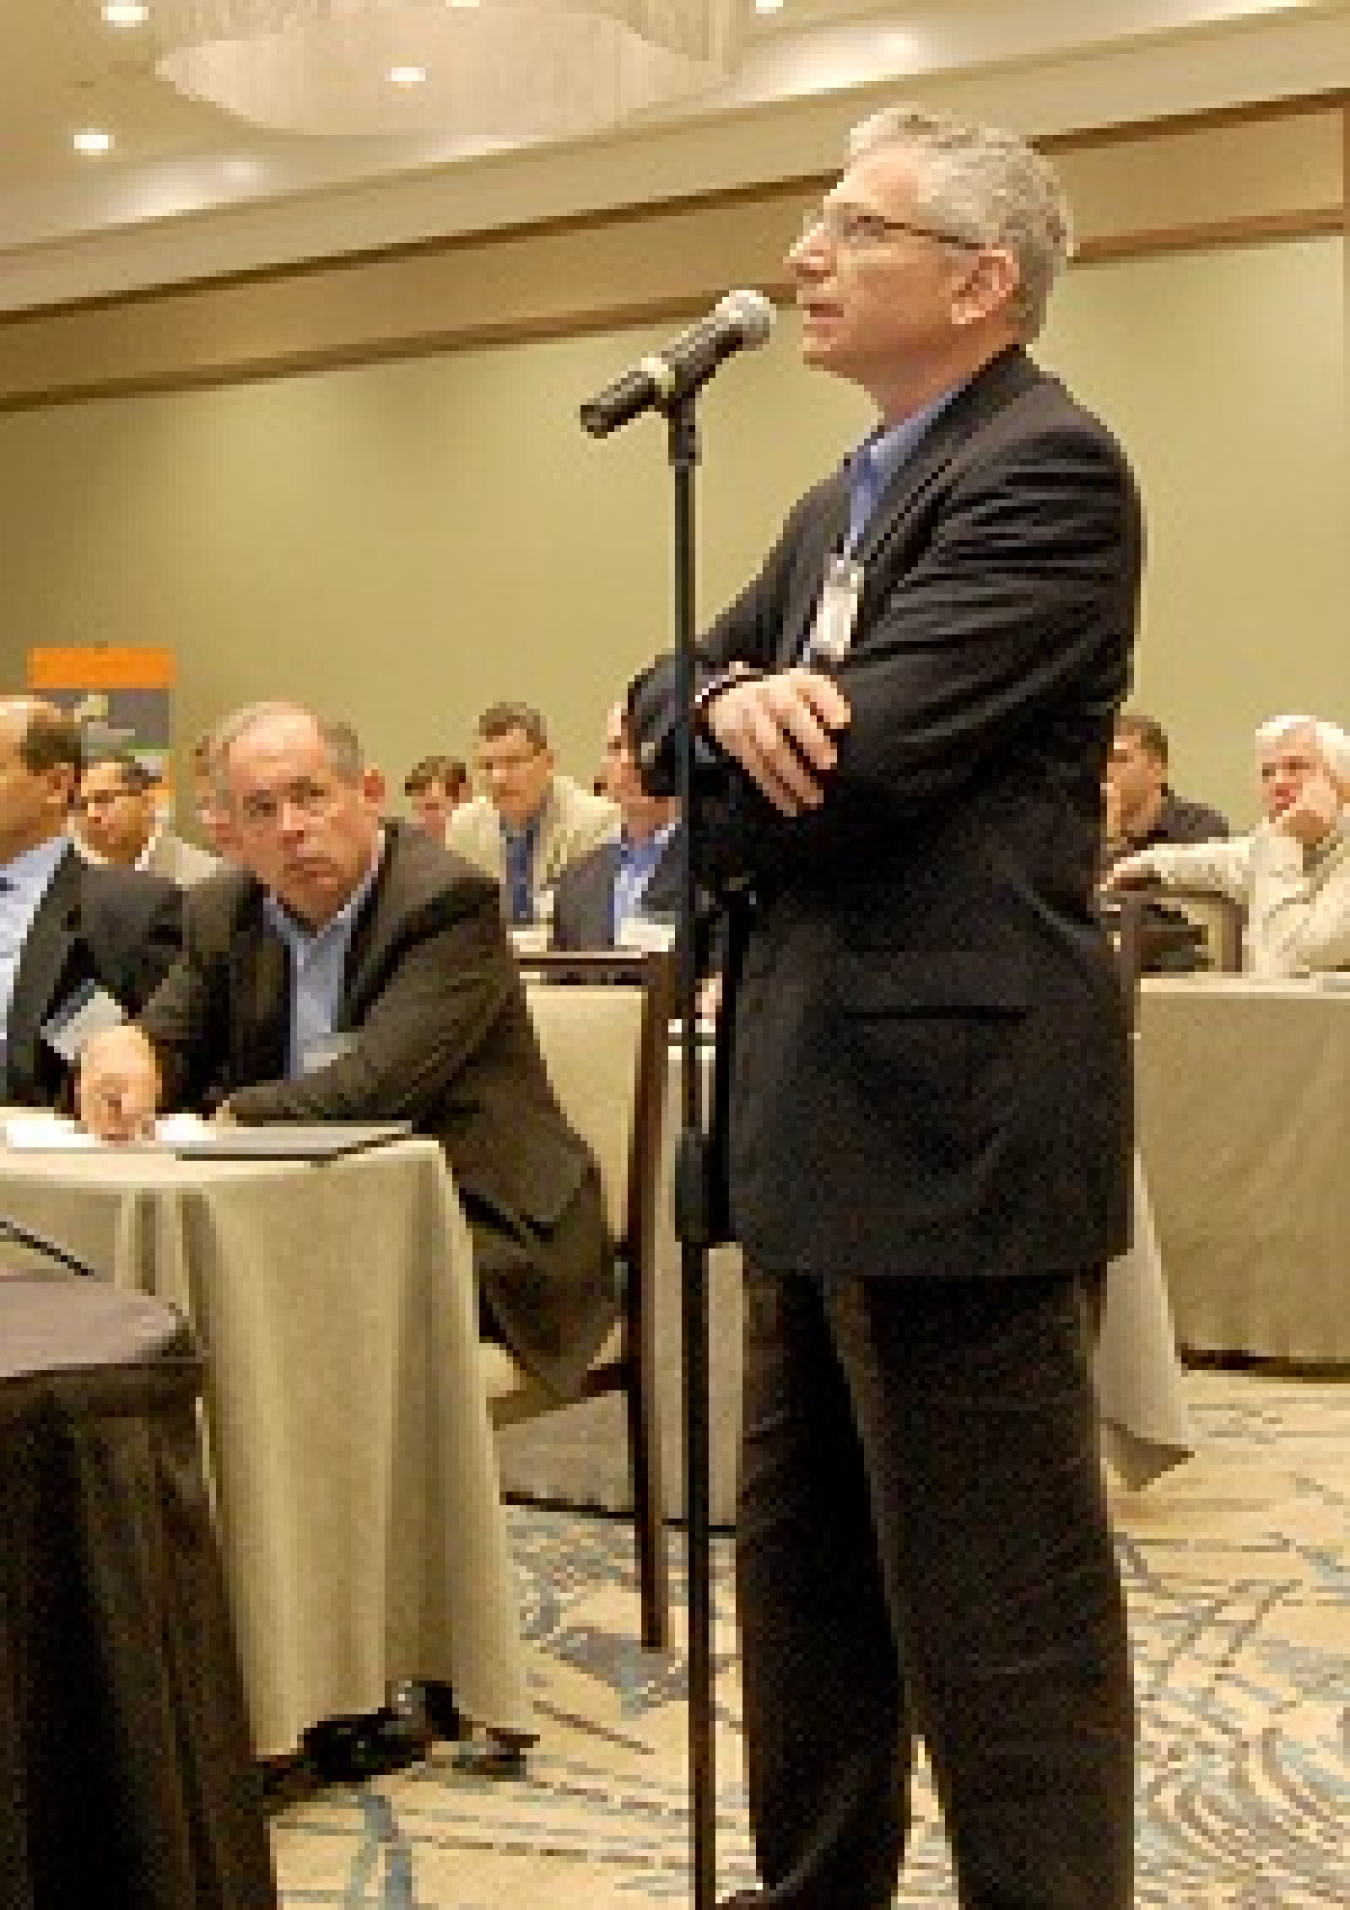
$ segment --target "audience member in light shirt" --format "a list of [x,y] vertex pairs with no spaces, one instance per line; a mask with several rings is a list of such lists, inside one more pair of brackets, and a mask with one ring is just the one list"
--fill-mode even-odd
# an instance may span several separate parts
[[1213,887],[1245,906],[1244,963],[1256,975],[1279,977],[1350,968],[1350,735],[1333,723],[1307,714],[1273,716],[1254,733],[1262,817],[1250,834],[1194,844],[1159,844],[1124,857],[1111,868],[1106,879],[1108,888],[1151,884]]

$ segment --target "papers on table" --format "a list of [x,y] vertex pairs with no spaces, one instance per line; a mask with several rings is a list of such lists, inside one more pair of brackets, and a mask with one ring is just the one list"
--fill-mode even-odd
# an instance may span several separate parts
[[358,1122],[286,1122],[252,1125],[213,1122],[192,1114],[176,1113],[160,1117],[144,1141],[104,1143],[69,1118],[43,1110],[12,1112],[3,1120],[4,1145],[15,1151],[48,1152],[81,1151],[106,1147],[115,1151],[134,1147],[196,1158],[280,1160],[326,1160],[411,1136],[412,1124],[406,1120]]
[[[8,1113],[3,1122],[3,1139],[6,1146],[15,1151],[51,1152],[82,1151],[106,1146],[125,1147],[128,1143],[106,1143],[80,1126],[72,1117],[60,1115],[47,1110],[34,1109]],[[210,1132],[210,1124],[192,1114],[170,1114],[155,1121],[153,1136],[139,1144],[171,1149]]]

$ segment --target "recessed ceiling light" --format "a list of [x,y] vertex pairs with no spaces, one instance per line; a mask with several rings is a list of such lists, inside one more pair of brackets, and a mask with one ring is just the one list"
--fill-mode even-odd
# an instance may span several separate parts
[[755,0],[755,11],[760,14],[772,14],[783,10],[786,0]]
[[476,9],[480,4],[480,0],[447,0],[448,6],[453,10],[469,10]]
[[112,149],[114,142],[112,134],[104,130],[90,128],[77,131],[72,137],[72,144],[75,150],[84,156],[95,156],[104,154]]
[[387,77],[393,85],[410,87],[424,83],[427,77],[426,68],[416,65],[397,65],[389,69]]
[[104,21],[112,27],[129,28],[144,24],[149,16],[149,6],[141,0],[106,0],[101,10]]

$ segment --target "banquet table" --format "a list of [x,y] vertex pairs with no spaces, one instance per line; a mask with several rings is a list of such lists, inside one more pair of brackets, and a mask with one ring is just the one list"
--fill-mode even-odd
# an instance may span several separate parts
[[204,1367],[183,1316],[154,1298],[93,1280],[28,1277],[6,1265],[0,1278],[0,1500],[6,1510],[0,1584],[0,1898],[15,1910],[91,1902],[147,1910],[275,1910],[278,1899],[216,1538],[207,1499],[195,1413]]
[[[1134,1237],[1129,1250],[1110,1265],[1094,1362],[1104,1455],[1126,1484],[1136,1489],[1191,1455],[1195,1446],[1144,1174],[1136,1157],[1134,1187]],[[631,1506],[621,1400],[603,1397],[498,1433],[503,1488],[508,1494],[615,1508]],[[658,1409],[667,1518],[683,1518],[685,1508],[682,1416],[681,1249],[675,1234],[671,1193],[681,1108],[679,1055],[672,1050],[668,1080],[657,1254],[657,1349]],[[712,1523],[729,1528],[734,1522],[741,1381],[741,1293],[739,1248],[715,1248],[708,1259],[710,1439],[709,1505]]]
[[468,1230],[437,1145],[412,1138],[327,1161],[180,1159],[168,1147],[9,1146],[17,1130],[7,1122],[0,1154],[0,1214],[49,1240],[118,1284],[167,1299],[190,1319],[208,1359],[201,1426],[256,1753],[288,1753],[305,1727],[325,1717],[375,1709],[391,1683],[420,1676],[451,1681],[466,1719],[519,1733],[533,1730],[514,1580],[478,1361],[477,1316]]
[[1232,976],[1146,978],[1140,988],[1137,1071],[1140,1140],[1180,1342],[1189,1350],[1315,1363],[1350,1362],[1350,1154],[1345,1143],[1350,1116],[1350,974],[1279,982]]

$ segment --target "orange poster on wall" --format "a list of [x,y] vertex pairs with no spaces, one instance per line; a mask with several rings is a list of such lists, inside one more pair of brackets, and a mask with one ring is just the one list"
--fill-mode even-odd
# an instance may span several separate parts
[[69,645],[33,648],[28,655],[28,688],[73,714],[83,730],[85,761],[124,752],[134,754],[161,783],[167,779],[172,737],[172,695],[176,671],[175,652],[159,646]]

